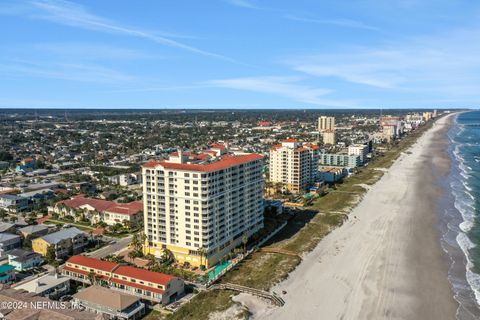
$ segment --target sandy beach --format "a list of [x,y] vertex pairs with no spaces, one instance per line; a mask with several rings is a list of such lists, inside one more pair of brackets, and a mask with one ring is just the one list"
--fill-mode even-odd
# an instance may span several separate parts
[[438,120],[432,129],[425,133],[409,151],[401,155],[379,182],[370,189],[362,201],[352,212],[348,221],[323,239],[315,249],[307,255],[295,271],[283,282],[272,289],[276,292],[288,291],[283,297],[287,304],[281,308],[270,308],[259,313],[255,318],[268,319],[427,319],[454,319],[458,305],[454,299],[452,289],[447,277],[449,263],[440,243],[438,226],[437,203],[442,190],[436,182],[449,172],[450,162],[445,152],[447,142],[445,135],[452,119],[451,115]]

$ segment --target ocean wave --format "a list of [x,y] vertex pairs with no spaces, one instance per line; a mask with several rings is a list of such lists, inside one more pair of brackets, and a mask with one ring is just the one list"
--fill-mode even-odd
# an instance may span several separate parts
[[[477,186],[480,179],[480,171],[477,167],[480,162],[479,147],[480,134],[477,133],[478,129],[472,134],[470,126],[466,126],[461,123],[458,114],[455,118],[455,125],[449,132],[449,138],[451,143],[449,147],[449,151],[452,161],[452,170],[449,176],[450,191],[454,199],[453,204],[455,209],[460,213],[461,217],[450,220],[447,225],[447,230],[453,231],[456,236],[451,237],[451,243],[456,243],[462,251],[466,260],[465,271],[466,283],[462,285],[449,277],[452,284],[454,286],[455,296],[459,295],[466,288],[462,288],[468,285],[470,292],[474,295],[477,305],[480,305],[480,275],[473,271],[474,265],[470,250],[476,246],[468,236],[469,231],[477,227],[476,218],[477,212],[475,195],[477,195]],[[448,244],[447,233],[444,236],[444,240]],[[458,228],[449,224],[454,221]]]
[[463,187],[469,191],[473,191],[473,190],[469,185],[467,181],[462,181]]
[[456,209],[460,212],[464,221],[460,227],[464,232],[468,231],[472,227],[474,223],[475,205],[475,196],[471,193],[472,189],[468,186],[468,176],[459,169],[460,176],[453,176],[450,182],[450,186],[452,193],[454,197],[454,205]]
[[458,183],[452,182],[451,186],[454,197],[454,207],[462,214],[463,222],[459,226],[462,231],[467,232],[474,226],[475,220],[475,199],[468,191],[459,189]]
[[456,239],[459,246],[462,250],[465,256],[467,261],[466,268],[466,279],[474,293],[477,303],[480,304],[480,275],[472,271],[473,263],[470,258],[469,254],[469,250],[476,246],[468,237],[465,233],[461,232],[457,235]]

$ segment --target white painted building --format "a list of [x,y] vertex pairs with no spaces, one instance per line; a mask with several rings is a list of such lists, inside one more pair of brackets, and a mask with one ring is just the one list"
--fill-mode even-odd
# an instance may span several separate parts
[[[181,151],[171,155],[168,160],[147,163],[143,167],[144,223],[147,240],[145,251],[158,256],[162,254],[163,249],[168,249],[173,253],[177,261],[181,263],[187,262],[194,266],[204,265],[208,267],[217,263],[235,247],[241,244],[245,234],[248,238],[263,227],[263,178],[262,174],[263,156],[256,154],[231,155],[224,146],[216,145],[201,154],[188,154]],[[205,249],[205,255],[201,252],[200,248]]]

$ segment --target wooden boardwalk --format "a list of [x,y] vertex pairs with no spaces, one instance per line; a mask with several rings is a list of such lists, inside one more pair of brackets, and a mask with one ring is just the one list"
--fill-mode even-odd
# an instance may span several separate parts
[[277,306],[283,306],[285,303],[283,299],[274,293],[272,293],[258,289],[253,288],[229,283],[223,283],[221,284],[216,284],[209,287],[208,290],[230,290],[247,293],[266,299],[267,299]]

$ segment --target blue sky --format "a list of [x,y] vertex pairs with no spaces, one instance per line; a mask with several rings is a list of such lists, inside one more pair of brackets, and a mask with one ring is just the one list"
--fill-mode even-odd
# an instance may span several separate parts
[[133,1],[105,0],[64,1],[42,0],[20,1],[2,0],[0,6],[0,107],[27,108],[351,108],[400,108],[477,107],[480,96],[480,2],[457,0],[352,0],[348,1],[282,0],[139,0]]

